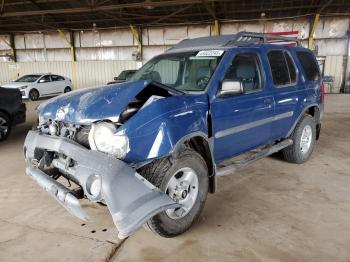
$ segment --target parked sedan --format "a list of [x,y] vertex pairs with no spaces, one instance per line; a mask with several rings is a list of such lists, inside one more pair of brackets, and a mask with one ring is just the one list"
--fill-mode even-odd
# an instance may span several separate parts
[[5,140],[9,135],[13,126],[25,122],[26,116],[26,107],[22,100],[20,91],[16,89],[0,88],[0,142]]
[[117,77],[114,77],[114,81],[108,82],[107,85],[119,83],[125,82],[129,80],[134,74],[137,70],[126,70],[122,71]]
[[33,101],[37,100],[41,97],[58,95],[59,94],[68,92],[72,90],[72,83],[70,79],[66,77],[58,75],[50,74],[31,74],[29,75],[25,75],[14,81],[8,84],[2,85],[2,87],[19,89],[22,95],[22,98],[26,99],[28,98]]

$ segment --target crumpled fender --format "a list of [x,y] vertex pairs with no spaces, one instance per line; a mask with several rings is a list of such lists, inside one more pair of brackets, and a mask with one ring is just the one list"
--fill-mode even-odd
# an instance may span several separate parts
[[129,163],[131,162],[136,163],[146,161],[152,159],[170,155],[177,143],[184,137],[192,133],[199,133],[208,134],[207,114],[208,114],[208,97],[204,94],[202,95],[185,95],[175,96],[157,100],[148,106],[139,111],[121,127],[129,139],[129,145],[130,149],[124,160]]

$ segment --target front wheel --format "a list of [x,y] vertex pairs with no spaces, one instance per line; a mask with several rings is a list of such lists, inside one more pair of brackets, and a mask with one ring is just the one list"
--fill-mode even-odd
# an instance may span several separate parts
[[40,94],[39,93],[36,89],[32,89],[29,93],[29,97],[31,101],[35,101],[39,99]]
[[203,158],[195,151],[190,149],[186,149],[176,158],[167,158],[155,161],[139,170],[140,174],[182,206],[174,209],[169,209],[156,215],[147,221],[145,226],[153,232],[164,237],[174,237],[188,230],[199,216],[204,206],[208,191],[208,168]]
[[64,89],[64,93],[67,93],[71,91],[71,88],[70,87],[67,87]]
[[300,164],[306,162],[310,157],[313,151],[315,145],[316,137],[316,125],[315,121],[313,117],[309,115],[304,115],[296,126],[290,138],[293,140],[293,144],[290,146],[282,150],[283,156],[288,162]]

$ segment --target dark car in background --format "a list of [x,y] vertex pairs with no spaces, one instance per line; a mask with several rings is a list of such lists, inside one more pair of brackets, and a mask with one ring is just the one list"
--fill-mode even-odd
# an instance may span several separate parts
[[26,107],[22,100],[22,96],[21,92],[17,89],[4,88],[0,88],[0,142],[6,140],[10,133],[12,127],[18,124],[25,122],[26,118]]
[[134,74],[137,70],[126,70],[122,71],[117,77],[114,77],[114,81],[113,81],[107,83],[108,85],[113,84],[125,82],[129,80]]

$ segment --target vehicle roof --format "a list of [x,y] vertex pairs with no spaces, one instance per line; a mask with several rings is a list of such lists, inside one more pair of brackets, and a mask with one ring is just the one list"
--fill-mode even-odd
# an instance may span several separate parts
[[[233,48],[248,47],[275,46],[283,46],[282,44],[278,45],[278,43],[294,43],[298,44],[298,40],[289,38],[276,36],[267,34],[263,34],[247,32],[241,32],[237,34],[214,36],[202,37],[190,39],[186,39],[182,41],[176,45],[166,51],[166,53],[173,53],[191,51],[207,50],[212,49],[216,49],[225,50]],[[276,41],[274,42],[266,42],[271,39]],[[300,46],[296,47],[305,49]]]
[[55,75],[64,77],[62,75],[51,73],[28,73],[30,74],[26,74],[22,76],[31,75],[36,75],[40,76],[49,75]]

